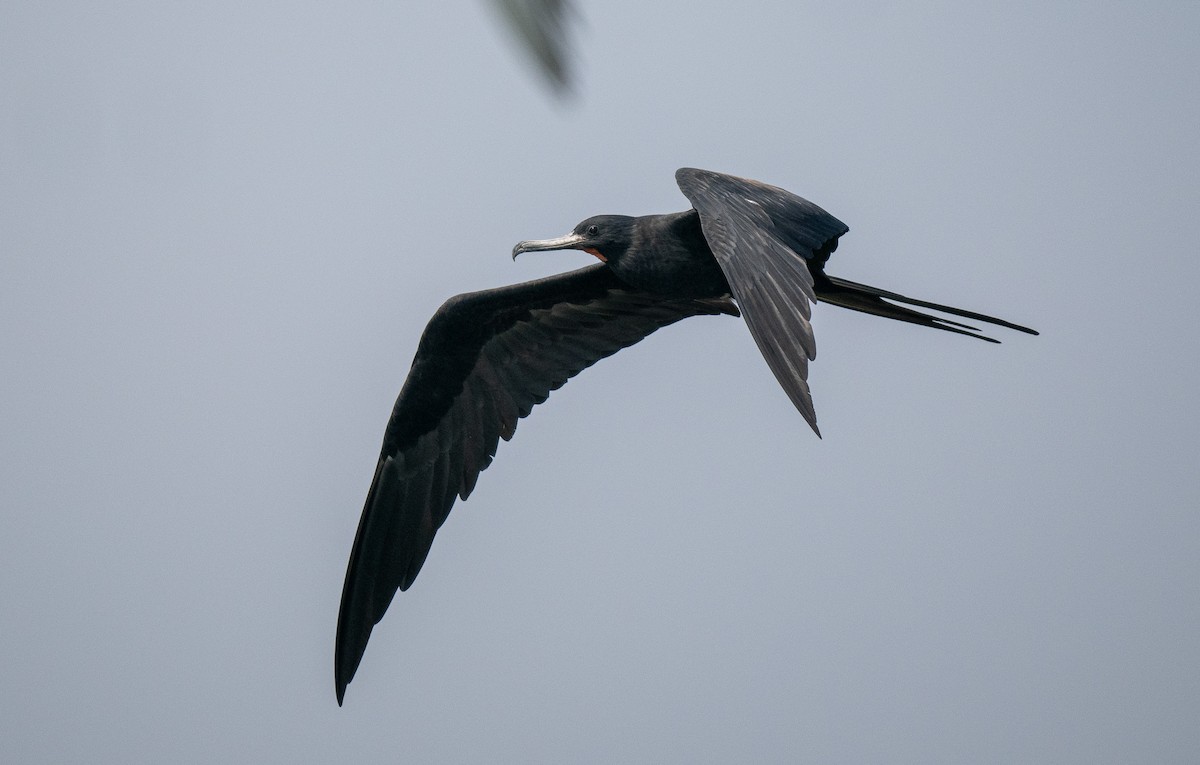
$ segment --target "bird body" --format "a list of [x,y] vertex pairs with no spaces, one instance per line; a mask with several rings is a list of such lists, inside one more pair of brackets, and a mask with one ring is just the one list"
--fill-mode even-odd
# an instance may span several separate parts
[[699,216],[694,209],[685,212],[661,215],[643,216],[633,219],[631,245],[617,257],[607,256],[607,265],[621,280],[639,289],[660,294],[712,297],[730,294],[730,285],[703,236]]
[[495,454],[499,439],[511,439],[518,421],[579,371],[669,324],[694,315],[740,315],[784,391],[819,436],[806,370],[816,351],[810,319],[812,302],[822,301],[863,312],[996,342],[968,325],[908,308],[903,303],[1037,335],[1036,331],[986,315],[916,299],[824,274],[825,265],[847,227],[823,209],[785,190],[756,181],[686,167],[676,173],[676,181],[694,207],[684,212],[636,217],[607,214],[586,219],[561,238],[519,242],[512,255],[541,250],[579,249],[597,256],[601,264],[530,282],[452,297],[437,310],[424,331],[410,371],[385,430],[382,449],[351,552],[341,604],[335,650],[335,679],[339,705],[363,655],[372,627],[381,619],[396,591],[411,586],[456,498],[466,499]]

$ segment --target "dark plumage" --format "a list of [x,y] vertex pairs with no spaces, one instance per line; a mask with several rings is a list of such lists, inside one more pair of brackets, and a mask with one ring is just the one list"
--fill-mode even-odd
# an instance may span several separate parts
[[410,587],[456,497],[466,498],[493,457],[500,438],[510,439],[520,418],[578,372],[663,327],[692,315],[741,315],[776,378],[815,432],[816,418],[806,378],[808,361],[816,356],[810,319],[811,303],[817,301],[996,342],[963,324],[895,304],[905,303],[1033,334],[1034,330],[977,313],[918,300],[826,275],[823,268],[847,227],[819,207],[784,190],[758,182],[686,167],[675,174],[679,185],[694,207],[687,212],[639,217],[601,216],[586,219],[564,238],[519,243],[512,253],[573,248],[596,254],[603,264],[522,284],[456,296],[445,303],[429,321],[385,432],[381,453],[350,556],[339,615],[335,654],[335,681],[339,704],[364,652],[372,627],[381,619],[396,591]]

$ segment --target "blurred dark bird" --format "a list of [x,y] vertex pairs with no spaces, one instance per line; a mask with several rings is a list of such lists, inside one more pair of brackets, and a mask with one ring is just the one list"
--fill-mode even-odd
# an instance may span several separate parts
[[557,94],[562,95],[568,91],[572,83],[572,73],[568,54],[569,24],[575,9],[569,0],[494,0],[494,5],[507,25],[537,65],[538,69]]
[[718,173],[686,168],[676,172],[677,183],[694,208],[685,212],[637,217],[607,215],[588,218],[563,237],[517,243],[512,256],[529,251],[579,249],[596,256],[602,264],[530,282],[452,297],[435,313],[426,328],[384,434],[382,449],[350,556],[339,615],[335,653],[335,681],[339,704],[364,652],[372,627],[380,621],[396,591],[407,589],[415,579],[457,496],[466,499],[496,452],[499,438],[511,439],[517,422],[575,374],[660,328],[690,316],[723,314],[743,316],[754,340],[784,390],[815,432],[818,427],[807,381],[808,362],[816,357],[810,306],[816,301],[995,342],[964,323],[913,310],[904,304],[1033,334],[1034,330],[982,314],[920,300],[826,275],[824,266],[848,227],[817,206],[778,187]]

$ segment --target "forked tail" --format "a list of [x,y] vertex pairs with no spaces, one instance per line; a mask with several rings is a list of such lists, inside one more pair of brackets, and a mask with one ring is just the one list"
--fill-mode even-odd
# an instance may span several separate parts
[[921,312],[896,304],[901,303],[930,309],[979,322],[984,322],[1035,335],[1040,334],[1032,329],[997,318],[948,306],[911,298],[892,292],[822,274],[816,279],[815,289],[818,300],[861,312],[957,333],[995,343],[999,341],[985,335],[976,327]]

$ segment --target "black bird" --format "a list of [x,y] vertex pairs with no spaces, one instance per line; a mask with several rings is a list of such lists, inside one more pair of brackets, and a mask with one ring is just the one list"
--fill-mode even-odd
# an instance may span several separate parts
[[396,591],[410,587],[457,496],[466,499],[495,454],[499,438],[511,439],[518,420],[575,374],[658,329],[693,315],[742,315],[758,347],[790,399],[819,436],[807,380],[807,362],[815,357],[810,305],[816,301],[995,342],[972,327],[897,305],[903,303],[1033,334],[1034,330],[981,314],[911,298],[827,275],[824,266],[848,227],[821,208],[785,190],[759,182],[686,167],[676,172],[677,183],[694,207],[686,212],[638,217],[607,215],[587,218],[562,238],[517,243],[512,254],[541,250],[579,249],[595,255],[603,263],[535,281],[451,297],[434,315],[423,333],[410,371],[385,430],[382,449],[351,552],[339,614],[335,652],[335,681],[339,705],[363,655],[372,627],[380,621]]

